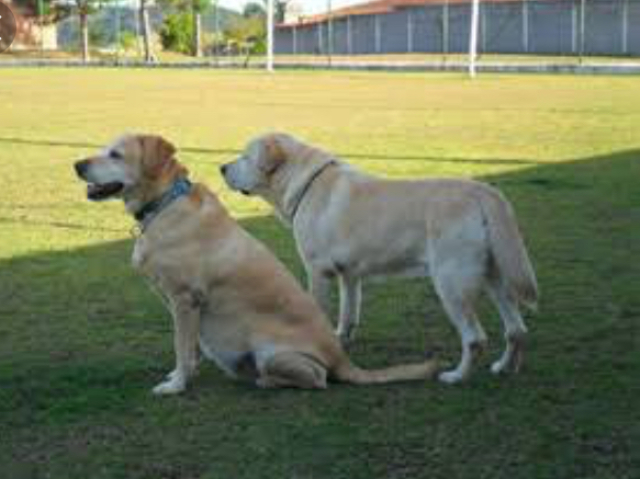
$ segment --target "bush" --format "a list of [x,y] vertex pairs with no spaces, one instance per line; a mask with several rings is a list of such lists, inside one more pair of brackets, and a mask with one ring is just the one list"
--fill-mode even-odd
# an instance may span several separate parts
[[[97,15],[94,17],[89,17],[89,41],[91,47],[107,47],[111,42],[114,35],[110,24],[109,26],[103,17]],[[78,32],[78,37],[81,35]]]
[[129,31],[124,31],[120,36],[120,47],[126,50],[132,50],[136,47],[137,43],[137,37],[134,33]]
[[173,51],[188,54],[192,53],[193,47],[193,23],[192,14],[182,12],[173,14],[167,15],[163,21],[163,25],[160,31],[160,36],[162,45],[165,50]]
[[253,17],[247,18],[241,17],[232,21],[225,31],[226,38],[232,41],[243,48],[243,51],[246,47],[251,54],[262,54],[266,52],[266,32],[264,19],[257,17]]

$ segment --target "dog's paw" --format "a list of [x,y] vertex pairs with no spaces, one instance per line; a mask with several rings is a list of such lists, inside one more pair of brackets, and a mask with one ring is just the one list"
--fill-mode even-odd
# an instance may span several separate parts
[[355,336],[353,330],[347,331],[342,330],[339,328],[334,332],[340,342],[342,346],[346,351],[352,343]]
[[170,379],[159,384],[153,388],[153,394],[158,395],[166,395],[177,394],[182,392],[186,389],[186,385],[185,381],[179,378],[177,374],[173,374]]
[[461,382],[464,378],[460,371],[456,370],[446,371],[439,374],[438,379],[442,382],[448,384],[453,384]]
[[491,372],[496,375],[500,375],[510,373],[518,373],[520,369],[521,363],[521,358],[515,357],[507,357],[493,362],[490,368]]
[[507,349],[499,360],[493,362],[490,369],[493,374],[498,375],[508,373],[515,373],[519,372],[523,359],[523,351],[522,344],[521,342],[514,345],[513,349]]
[[496,375],[500,375],[507,372],[507,366],[508,366],[507,362],[501,359],[492,363],[490,369],[492,373]]

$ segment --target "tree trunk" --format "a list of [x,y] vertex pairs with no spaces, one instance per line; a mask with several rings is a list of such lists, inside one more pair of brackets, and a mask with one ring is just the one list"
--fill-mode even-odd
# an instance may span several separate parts
[[81,41],[82,61],[86,63],[90,60],[89,45],[89,38],[88,17],[87,13],[81,11],[79,15],[80,24],[81,32]]
[[151,38],[150,25],[148,11],[147,7],[146,0],[141,0],[140,3],[139,10],[141,22],[141,27],[143,39],[144,55],[144,60],[148,63],[154,60],[151,44]]
[[195,10],[193,13],[193,41],[194,43],[193,48],[194,52],[194,56],[199,58],[203,56],[202,48],[201,33],[202,27],[201,29],[202,22],[201,13]]

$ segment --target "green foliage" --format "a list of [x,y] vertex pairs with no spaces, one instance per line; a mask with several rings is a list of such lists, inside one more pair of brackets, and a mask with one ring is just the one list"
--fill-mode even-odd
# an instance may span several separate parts
[[203,13],[208,10],[212,3],[212,0],[157,0],[158,5],[166,9],[176,10],[185,12],[186,11],[191,11],[199,13]]
[[56,2],[52,0],[50,1],[46,1],[43,5],[44,16],[43,19],[44,23],[54,23],[73,15],[89,15],[96,12],[114,0],[76,0],[64,2]]
[[89,17],[89,42],[92,47],[101,47],[109,45],[114,37],[113,25],[102,18],[98,17]]
[[274,4],[274,15],[276,23],[280,23],[284,22],[286,16],[287,10],[290,0],[276,0]]
[[74,0],[74,5],[73,9],[77,13],[81,13],[90,14],[95,12],[101,8],[107,3],[115,0]]
[[17,8],[21,12],[26,12],[35,14],[39,16],[42,15],[48,15],[52,8],[55,2],[52,0],[12,0],[10,3],[13,8]]
[[192,10],[195,12],[199,13],[203,13],[207,11],[211,5],[211,0],[192,0],[191,5]]
[[135,48],[137,43],[137,36],[133,32],[129,31],[124,31],[120,36],[120,47],[126,50],[131,50]]
[[263,18],[257,16],[247,17],[239,17],[232,21],[225,31],[226,38],[244,49],[248,49],[250,53],[255,54],[264,53],[266,50],[266,26]]
[[246,18],[259,18],[262,22],[266,17],[266,11],[265,7],[261,4],[256,2],[250,2],[244,5],[242,16]]
[[193,49],[193,16],[185,11],[166,15],[160,33],[161,42],[164,49],[187,54],[191,53]]

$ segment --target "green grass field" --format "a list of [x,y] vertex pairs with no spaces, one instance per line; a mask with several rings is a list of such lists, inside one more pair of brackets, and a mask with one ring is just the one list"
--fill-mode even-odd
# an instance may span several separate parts
[[[640,475],[640,138],[640,81],[636,78],[548,76],[481,76],[475,81],[453,75],[254,72],[109,70],[18,69],[0,71],[0,479],[194,479],[551,478],[634,479]],[[71,164],[125,130],[157,132],[175,141],[194,178],[210,184],[246,228],[263,240],[302,278],[292,239],[261,201],[233,194],[223,186],[217,168],[254,135],[272,129],[289,131],[325,146],[364,170],[390,177],[465,176],[492,182],[513,201],[538,273],[542,295],[539,312],[527,320],[531,330],[524,370],[517,376],[495,379],[487,369],[502,347],[498,315],[484,303],[480,314],[490,334],[490,347],[469,383],[451,388],[434,382],[361,388],[337,384],[326,392],[264,391],[227,379],[211,364],[205,364],[189,391],[180,397],[156,398],[149,391],[172,366],[172,329],[169,315],[129,265],[132,221],[119,203],[90,204]],[[449,361],[458,359],[458,339],[445,319],[430,285],[419,279],[366,285],[363,321],[352,355],[359,364],[372,367],[421,359],[427,350]]]

